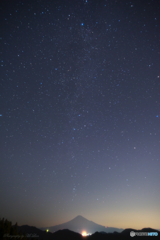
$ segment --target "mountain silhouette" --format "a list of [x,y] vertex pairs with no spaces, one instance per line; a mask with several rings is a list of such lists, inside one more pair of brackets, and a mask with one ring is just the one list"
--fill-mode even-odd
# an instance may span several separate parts
[[[18,226],[18,232],[22,234],[22,235],[25,234],[27,238],[27,240],[32,240],[30,239],[39,240],[73,240],[83,240],[83,238],[81,234],[71,231],[67,229],[57,231],[54,233],[43,231],[35,227],[26,225],[21,225],[23,226]],[[1,237],[0,239],[1,240]]]
[[[17,223],[14,225],[11,224],[13,223],[7,220],[2,219],[2,221],[0,218],[0,240],[2,239],[5,240],[11,238],[19,239],[22,238],[25,240],[79,240],[112,240],[129,239],[139,233],[145,232],[149,234],[147,238],[151,239],[151,234],[155,233],[156,239],[160,239],[160,231],[147,227],[149,228],[144,228],[140,230],[132,229],[133,228],[124,229],[121,233],[115,232],[111,233],[107,233],[103,231],[99,232],[98,231],[94,232],[91,236],[86,236],[85,238],[79,233],[72,231],[68,229],[59,230],[53,233],[45,231],[43,231],[33,226],[24,225],[20,226],[17,225]],[[104,227],[93,222],[88,220],[81,216],[78,216],[71,221],[67,223],[70,223],[75,224],[75,228],[78,224],[85,224],[83,223],[89,224],[92,226],[97,226]],[[142,239],[142,237],[140,236],[136,236],[136,239]],[[66,224],[62,224],[60,225],[64,225]],[[113,229],[115,228],[110,228]],[[26,236],[21,236],[24,235]],[[146,240],[146,235],[145,238]]]
[[[32,239],[43,240],[84,240],[84,236],[83,238],[82,235],[78,233],[67,229],[59,230],[54,233],[43,231],[32,226],[24,225],[22,226],[18,226],[18,232],[19,232],[31,235],[31,233],[34,237],[35,233],[38,237],[39,238],[32,237],[34,238],[27,238],[28,240]],[[85,237],[86,240],[110,240],[123,239],[123,240],[127,239],[131,239],[130,232],[156,232],[159,234],[156,237],[157,240],[160,239],[160,232],[157,230],[150,228],[144,228],[140,230],[129,228],[128,229],[124,229],[120,234],[120,232],[108,233],[103,231],[99,232],[98,231],[94,232],[91,236]],[[89,221],[88,220],[80,216],[77,216],[77,217],[69,222],[74,222],[74,221],[79,224],[80,221],[86,220]],[[136,239],[142,239],[142,237],[140,237],[136,236]],[[89,222],[93,223],[94,222],[90,221]],[[101,225],[96,224],[96,225],[101,226]],[[148,237],[145,237],[145,239],[147,238],[148,240]],[[149,239],[151,239],[150,236]]]
[[82,233],[82,231],[86,231],[88,233],[103,232],[107,233],[120,232],[124,230],[122,229],[110,227],[105,227],[101,225],[100,225],[88,220],[85,218],[79,215],[73,219],[72,220],[62,224],[45,228],[41,228],[39,229],[44,230],[49,229],[50,232],[55,232],[59,230],[68,229],[75,232],[80,233]]
[[53,238],[52,240],[55,240],[53,239],[57,240],[83,240],[83,238],[81,234],[71,231],[67,229],[63,230],[60,230],[54,233],[53,234]]
[[[43,231],[33,226],[23,225],[22,226],[18,226],[17,228],[19,233],[20,232],[23,236],[23,234],[29,235],[31,236],[32,234],[33,236],[36,235],[39,237],[33,237],[33,239],[38,240],[44,239],[49,240],[53,240],[53,234],[48,232],[48,233],[45,231]],[[27,237],[28,240],[31,239]]]

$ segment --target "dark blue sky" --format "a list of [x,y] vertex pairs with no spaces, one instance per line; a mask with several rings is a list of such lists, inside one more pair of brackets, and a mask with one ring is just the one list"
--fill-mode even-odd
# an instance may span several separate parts
[[139,229],[143,227],[160,228],[160,210],[159,206],[160,198],[160,87],[160,6],[157,1],[152,0],[130,1],[93,1],[89,0],[65,1],[58,0],[50,1],[25,1],[2,1],[0,8],[0,16],[1,28],[0,35],[1,81],[0,95],[1,99],[0,116],[1,135],[0,133],[1,159],[0,176],[1,216],[19,224],[26,224],[41,227],[55,225],[70,220],[78,215],[82,215],[90,220],[105,226],[126,228],[130,227]]

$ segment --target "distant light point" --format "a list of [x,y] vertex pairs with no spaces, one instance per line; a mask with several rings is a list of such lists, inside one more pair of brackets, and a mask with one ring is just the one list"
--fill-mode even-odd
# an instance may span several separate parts
[[88,233],[85,231],[83,231],[82,234],[83,237],[90,236],[91,234],[92,233]]
[[81,23],[81,27],[82,26],[85,24]]
[[83,231],[82,234],[82,236],[87,236],[87,232],[85,231]]

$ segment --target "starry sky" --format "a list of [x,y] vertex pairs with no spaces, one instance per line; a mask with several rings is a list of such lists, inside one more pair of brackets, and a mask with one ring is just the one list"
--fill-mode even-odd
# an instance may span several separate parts
[[53,0],[16,1],[1,1],[0,10],[0,21],[1,25],[0,38],[0,97],[1,101],[0,108],[0,154],[1,158],[0,169],[0,216],[20,225],[25,224],[41,227],[51,226],[69,221],[78,215],[82,216],[104,226],[123,228],[131,227],[139,229],[145,227],[160,229],[160,89],[160,4],[155,0],[128,1],[110,0]]

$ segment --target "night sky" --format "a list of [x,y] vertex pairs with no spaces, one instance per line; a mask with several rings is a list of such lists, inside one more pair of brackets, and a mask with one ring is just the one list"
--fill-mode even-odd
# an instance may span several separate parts
[[25,224],[41,227],[51,226],[66,222],[80,215],[101,225],[122,228],[130,227],[139,229],[145,227],[160,229],[160,2],[155,0],[128,1],[110,0],[56,0],[50,1],[36,0],[8,1],[2,0],[0,7],[0,22],[1,28],[0,35],[0,126],[1,130],[0,137],[0,216],[20,225]]

